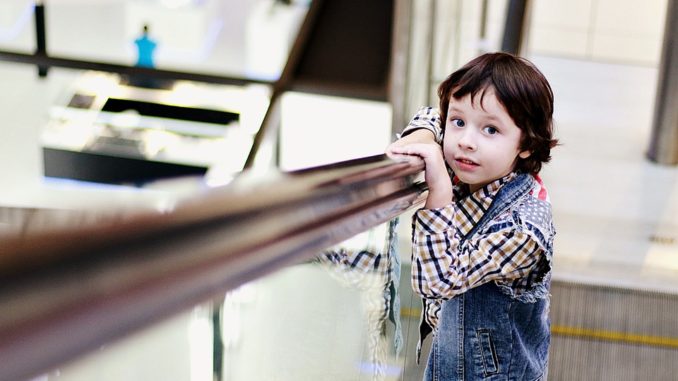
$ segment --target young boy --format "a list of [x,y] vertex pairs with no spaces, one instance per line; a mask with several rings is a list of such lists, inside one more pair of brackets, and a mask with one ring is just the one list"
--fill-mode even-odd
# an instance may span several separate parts
[[433,330],[434,335],[425,375],[425,380],[545,380],[550,339],[549,297],[554,231],[549,200],[538,174],[542,165],[550,160],[550,150],[558,143],[552,136],[553,92],[543,74],[527,60],[505,53],[490,53],[478,57],[450,75],[439,87],[440,111],[429,108],[421,109],[403,132],[406,136],[386,148],[390,155],[417,155],[425,161],[425,177],[429,191],[424,209],[417,211],[413,218],[412,286],[425,299],[418,354],[424,337]]

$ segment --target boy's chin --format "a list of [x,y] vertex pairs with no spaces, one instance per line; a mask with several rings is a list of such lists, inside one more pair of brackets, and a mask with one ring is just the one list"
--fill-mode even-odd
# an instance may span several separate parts
[[473,191],[482,187],[489,182],[484,182],[470,176],[465,176],[463,173],[460,177],[460,175],[455,173],[456,177],[458,178],[460,183],[467,185]]

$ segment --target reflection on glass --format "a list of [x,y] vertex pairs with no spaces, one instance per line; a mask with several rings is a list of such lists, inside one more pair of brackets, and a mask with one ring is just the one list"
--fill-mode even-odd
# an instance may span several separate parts
[[363,311],[367,329],[366,336],[367,345],[366,362],[362,363],[361,371],[371,373],[371,379],[380,380],[399,375],[400,370],[389,365],[389,350],[388,346],[391,341],[386,335],[386,326],[390,321],[394,326],[393,346],[397,357],[402,346],[402,335],[399,318],[400,312],[399,297],[397,293],[400,273],[400,263],[398,255],[395,251],[396,238],[395,231],[397,220],[371,229],[327,250],[316,258],[317,262],[345,287],[360,291],[360,303]]
[[[394,221],[358,235],[325,251],[310,262],[289,267],[226,294],[219,319],[223,354],[218,369],[219,379],[226,381],[267,380],[398,380],[403,370],[397,363],[398,352],[393,345],[401,346],[398,322],[394,321],[398,309],[397,296],[393,291],[399,276],[399,261],[394,258],[392,251]],[[388,333],[394,331],[397,337],[390,337]]]

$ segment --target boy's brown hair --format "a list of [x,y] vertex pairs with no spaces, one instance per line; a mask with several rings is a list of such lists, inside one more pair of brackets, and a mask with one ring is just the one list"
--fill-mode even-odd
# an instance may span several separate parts
[[519,158],[514,170],[525,173],[539,173],[543,164],[551,160],[550,150],[559,143],[553,136],[553,105],[554,99],[552,89],[543,74],[529,60],[506,53],[487,53],[472,60],[446,78],[437,89],[440,102],[441,125],[444,133],[447,119],[447,112],[451,96],[457,100],[471,93],[471,101],[480,91],[481,95],[480,104],[485,90],[490,86],[494,88],[496,96],[514,122],[521,129],[520,151],[528,150],[532,154],[526,159]]

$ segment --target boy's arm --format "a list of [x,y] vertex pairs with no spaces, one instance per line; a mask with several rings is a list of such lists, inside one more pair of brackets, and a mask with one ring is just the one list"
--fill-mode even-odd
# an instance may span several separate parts
[[406,136],[400,138],[392,143],[386,148],[385,152],[389,157],[393,158],[397,158],[398,154],[396,151],[400,148],[407,145],[412,144],[426,144],[437,145],[434,134],[431,130],[423,129],[414,130]]
[[455,218],[455,214],[459,213],[453,203],[442,208],[428,210],[424,209],[417,211],[413,217],[413,248],[412,283],[414,291],[426,298],[436,298],[449,299],[474,287],[492,281],[510,281],[527,276],[538,262],[544,251],[535,238],[528,233],[511,227],[487,234],[478,234],[461,245],[460,218]]
[[429,107],[422,107],[411,120],[400,135],[399,139],[389,145],[385,150],[386,154],[392,157],[394,156],[393,147],[400,147],[405,145],[414,143],[435,144],[442,144],[442,132],[440,120],[440,116],[437,109]]
[[440,126],[440,117],[437,109],[423,106],[413,118],[403,132],[403,137],[388,146],[385,153],[394,159],[401,155],[412,155],[421,157],[425,162],[425,180],[429,188],[429,192],[425,208],[437,208],[449,204],[452,199],[452,183],[447,170],[441,147],[442,137]]
[[422,107],[417,112],[404,129],[401,135],[403,139],[415,131],[423,130],[430,131],[438,144],[442,143],[442,125],[439,112],[437,108],[429,107]]

